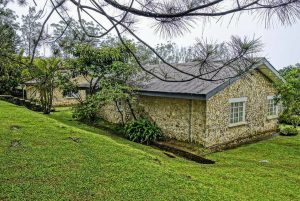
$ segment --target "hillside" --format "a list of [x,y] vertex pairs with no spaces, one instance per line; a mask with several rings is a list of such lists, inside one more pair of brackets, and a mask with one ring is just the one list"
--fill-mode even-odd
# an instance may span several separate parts
[[217,162],[213,165],[203,165],[177,157],[172,159],[158,149],[134,143],[118,137],[109,135],[103,131],[71,120],[70,112],[63,110],[48,116],[28,110],[24,108],[0,101],[0,200],[300,200],[300,136],[288,137],[279,136],[272,139],[230,150],[210,155],[207,157]]

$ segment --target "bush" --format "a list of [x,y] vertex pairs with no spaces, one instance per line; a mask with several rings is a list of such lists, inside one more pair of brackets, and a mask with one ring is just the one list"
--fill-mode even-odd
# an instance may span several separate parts
[[290,126],[288,127],[280,128],[280,134],[286,136],[293,136],[298,134],[300,132],[297,130],[298,129]]
[[151,142],[162,139],[162,132],[160,128],[155,124],[150,122],[149,120],[141,118],[138,119],[127,123],[126,122],[124,129],[126,137],[130,140],[136,142],[140,143],[144,143],[148,144]]
[[279,123],[288,124],[287,120],[288,122],[288,116],[286,114],[282,113],[279,117],[278,121],[279,119]]
[[300,116],[298,115],[294,115],[282,114],[281,116],[280,114],[279,122],[281,123],[290,124],[288,125],[293,125],[295,127],[300,125]]
[[73,108],[73,118],[77,119],[77,120],[86,122],[91,123],[95,122],[97,118],[97,113],[99,106],[99,105],[96,100],[88,99],[86,101],[78,105]]
[[300,126],[300,116],[296,115],[291,115],[289,118],[289,123],[295,127],[298,126]]

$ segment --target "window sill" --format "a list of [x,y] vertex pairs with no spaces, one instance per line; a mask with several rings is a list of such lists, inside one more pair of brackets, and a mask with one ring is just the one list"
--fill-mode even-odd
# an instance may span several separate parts
[[233,127],[242,126],[247,124],[247,122],[239,122],[237,123],[233,123],[229,124],[228,128],[229,127]]
[[270,116],[267,116],[267,120],[277,119],[278,117],[278,115],[274,115]]

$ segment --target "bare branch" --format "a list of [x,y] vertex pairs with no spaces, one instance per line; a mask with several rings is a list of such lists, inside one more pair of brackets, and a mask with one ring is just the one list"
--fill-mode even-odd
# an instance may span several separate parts
[[[225,68],[229,68],[238,74],[254,66],[259,60],[255,58],[261,50],[261,45],[259,41],[255,39],[251,40],[233,37],[229,43],[215,44],[211,44],[206,42],[200,41],[196,44],[193,51],[196,57],[198,72],[192,72],[188,69],[183,69],[169,62],[139,36],[134,32],[131,26],[135,21],[131,17],[137,17],[151,19],[155,22],[154,29],[163,36],[167,37],[180,36],[189,31],[199,19],[221,17],[231,14],[230,23],[235,16],[247,12],[253,14],[257,14],[269,26],[272,19],[276,18],[283,24],[291,24],[300,19],[300,0],[235,0],[230,4],[224,0],[167,0],[163,1],[153,0],[130,0],[126,1],[108,0],[88,0],[89,4],[83,5],[81,0],[70,0],[73,6],[76,6],[80,26],[86,36],[93,38],[101,38],[115,30],[119,39],[131,54],[138,65],[146,72],[158,79],[169,82],[185,82],[197,79],[212,81],[216,81],[220,80],[218,74]],[[165,65],[175,73],[183,74],[181,79],[172,79],[167,72],[161,72],[162,75],[144,66],[140,60],[139,56],[127,44],[124,35],[125,32],[143,45],[149,50]],[[66,27],[54,42],[58,40],[71,25],[71,20],[65,20],[61,13],[57,9],[63,5],[66,0],[59,1],[55,4],[50,0],[53,7],[50,13],[45,19],[31,58],[32,63],[38,43],[41,39],[45,25],[53,13],[55,11],[66,24]],[[82,18],[82,12],[86,14],[104,30],[104,32],[90,33]],[[98,13],[101,17],[110,22],[110,26],[104,26],[104,22],[92,15],[92,12]],[[116,14],[110,11],[112,9],[117,10]],[[64,10],[70,19],[68,12]]]
[[64,2],[65,4],[65,0],[63,0],[53,8],[44,21],[38,37],[37,40],[34,45],[33,51],[31,56],[30,65],[32,64],[34,59],[36,50],[39,42],[40,41],[44,31],[45,26],[48,20],[49,20],[56,8],[60,7]]

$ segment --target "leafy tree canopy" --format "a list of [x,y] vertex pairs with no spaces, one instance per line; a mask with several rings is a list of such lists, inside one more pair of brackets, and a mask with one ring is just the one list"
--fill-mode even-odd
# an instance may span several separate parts
[[[134,100],[133,95],[133,90],[129,82],[133,80],[132,77],[136,74],[137,69],[132,60],[130,52],[120,43],[116,43],[109,46],[107,45],[103,45],[99,47],[94,47],[88,44],[77,44],[74,49],[73,54],[74,57],[67,62],[69,67],[69,73],[65,74],[61,80],[65,80],[62,85],[65,92],[76,92],[79,90],[77,80],[71,77],[81,77],[85,79],[85,81],[89,83],[89,89],[87,94],[86,101],[82,101],[81,97],[77,97],[81,103],[78,107],[75,108],[75,116],[79,119],[86,119],[90,118],[90,121],[93,121],[99,108],[107,103],[117,102],[121,100],[128,103],[129,108]],[[123,122],[124,118],[120,108],[118,108]],[[127,42],[127,45],[133,48],[131,43]]]
[[90,84],[90,93],[94,93],[100,81],[106,80],[110,80],[112,82],[116,82],[117,80],[121,80],[128,79],[128,74],[131,74],[134,64],[130,63],[131,56],[127,49],[121,44],[117,44],[109,46],[105,45],[98,47],[94,47],[88,44],[76,44],[73,53],[74,58],[68,59],[69,72],[69,76],[74,77],[83,76]]
[[300,125],[300,64],[295,64],[297,65],[285,67],[284,69],[280,70],[280,73],[283,77],[287,81],[283,83],[279,83],[276,85],[278,90],[278,97],[277,99],[281,101],[283,105],[284,109],[281,118],[284,122],[291,124],[295,126]]
[[20,60],[19,56],[15,55],[18,48],[18,43],[19,39],[17,34],[18,24],[16,21],[17,17],[14,12],[6,7],[7,1],[0,1],[0,94],[8,93],[12,93],[16,88],[22,81],[21,75],[22,73],[22,67],[18,63]]
[[285,83],[277,84],[277,87],[279,91],[279,95],[285,109],[284,113],[288,114],[289,115],[300,115],[300,64],[295,64],[297,65],[285,67],[284,69],[280,70],[280,74],[283,76],[286,81]]
[[59,81],[58,79],[60,75],[62,67],[62,62],[60,58],[50,57],[52,58],[35,58],[33,65],[32,65],[27,69],[28,71],[28,75],[31,79],[35,81],[34,85],[37,92],[39,96],[39,100],[43,108],[43,112],[48,115],[51,111],[53,102],[54,95],[54,91],[59,85]]
[[52,23],[51,26],[53,29],[53,33],[51,37],[52,38],[49,43],[54,54],[66,57],[71,55],[74,50],[75,45],[79,43],[82,44],[87,44],[96,47],[98,47],[104,43],[113,42],[113,38],[109,36],[105,38],[101,39],[93,37],[89,37],[86,33],[89,33],[95,35],[100,34],[102,30],[99,25],[95,24],[91,21],[82,20],[82,24],[84,28],[84,31],[78,21],[74,20],[71,17],[67,23],[62,20],[57,23]]
[[[39,21],[42,17],[42,11],[37,11],[35,7],[29,7],[28,14],[26,15],[22,15],[22,24],[20,28],[22,34],[21,35],[21,48],[24,49],[26,55],[32,55],[35,50],[34,51],[36,44],[38,48],[41,44],[42,43],[38,43],[38,36],[39,36],[42,25]],[[39,40],[42,40],[46,38],[43,38]],[[46,36],[44,35],[44,37],[48,37]]]

